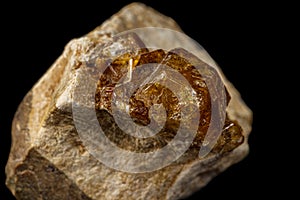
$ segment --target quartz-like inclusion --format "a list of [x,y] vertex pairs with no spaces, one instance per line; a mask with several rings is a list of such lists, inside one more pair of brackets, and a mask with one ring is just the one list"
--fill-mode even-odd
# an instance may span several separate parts
[[[129,105],[129,113],[133,121],[140,126],[145,126],[149,124],[151,120],[160,121],[159,117],[155,119],[150,119],[150,108],[154,105],[163,105],[166,111],[166,121],[163,128],[154,136],[145,138],[138,138],[122,131],[115,122],[112,112],[111,104],[114,90],[121,78],[126,76],[144,65],[151,64],[156,64],[159,71],[160,65],[165,65],[179,72],[188,82],[192,87],[196,93],[194,95],[198,102],[198,108],[200,115],[200,120],[192,123],[198,124],[198,130],[193,142],[187,153],[196,153],[202,145],[211,120],[211,99],[205,78],[201,74],[201,72],[218,76],[218,72],[214,68],[209,66],[204,62],[191,53],[182,48],[179,48],[168,51],[160,49],[152,50],[148,50],[136,36],[128,35],[124,37],[130,38],[130,45],[125,47],[131,49],[123,54],[119,55],[110,62],[98,81],[97,91],[95,97],[95,106],[99,123],[107,137],[115,144],[121,148],[132,151],[145,153],[154,151],[163,147],[174,138],[181,122],[181,117],[180,102],[174,93],[166,87],[157,82],[149,83],[138,89],[134,92],[130,98]],[[226,117],[222,133],[213,149],[210,153],[223,153],[230,152],[238,146],[243,143],[244,138],[241,127],[235,122]],[[140,73],[149,73],[147,67],[144,67]],[[158,72],[150,74],[156,76],[160,76],[163,72]],[[230,96],[226,90],[227,104],[230,100]],[[136,131],[129,127],[126,131]],[[189,127],[184,127],[189,135]],[[130,77],[130,81],[134,81],[135,77]],[[201,71],[197,70],[196,66],[201,68]],[[211,80],[211,82],[216,82],[221,80]],[[182,94],[188,91],[181,90]],[[182,84],[177,82],[173,84]],[[113,50],[118,52],[118,49]]]

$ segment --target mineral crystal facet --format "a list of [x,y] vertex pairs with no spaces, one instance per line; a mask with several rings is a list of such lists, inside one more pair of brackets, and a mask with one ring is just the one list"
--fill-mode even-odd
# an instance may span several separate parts
[[[252,113],[242,100],[238,92],[203,50],[198,52],[200,57],[181,46],[171,49],[160,49],[147,46],[147,41],[133,33],[125,34],[120,37],[115,37],[121,32],[143,27],[160,27],[182,32],[178,25],[171,19],[142,4],[136,3],[127,6],[93,31],[81,38],[72,40],[66,47],[64,52],[26,96],[20,105],[13,122],[12,133],[13,140],[10,156],[6,167],[7,185],[17,199],[160,199],[181,199],[190,195],[204,186],[216,175],[244,158],[248,152],[248,136],[251,130]],[[74,108],[85,106],[81,101],[85,98],[92,101],[90,109],[95,112],[96,120],[110,142],[120,149],[140,154],[149,154],[165,147],[175,139],[178,130],[183,130],[187,136],[195,126],[195,136],[184,153],[170,164],[157,169],[134,173],[118,170],[123,166],[110,167],[97,158],[96,150],[105,151],[106,146],[97,146],[97,141],[89,146],[81,135],[78,123],[84,123],[88,134],[89,118],[85,115],[77,117]],[[206,156],[199,157],[200,148],[205,147],[207,133],[210,127],[221,128],[221,133]],[[91,83],[80,72],[88,74],[89,79],[95,79],[95,94],[90,97],[84,93]],[[167,45],[181,42],[171,37],[166,40],[154,42]],[[124,165],[132,162],[126,157],[122,157],[116,165]],[[135,88],[136,84],[149,79],[154,80],[147,82],[139,88]],[[82,93],[78,94],[78,83],[84,83]],[[208,88],[217,88],[224,85],[224,93]],[[105,156],[112,160],[118,155],[112,153]],[[148,130],[147,137],[139,134],[141,130]],[[121,117],[127,113],[133,122]],[[218,123],[215,119],[224,117],[224,123]],[[135,169],[149,169],[142,164]],[[161,158],[168,161],[169,154]],[[123,127],[119,127],[118,120],[122,122]],[[227,110],[222,116],[221,109]],[[200,115],[199,119],[190,114]],[[181,149],[179,144],[174,151]],[[124,88],[130,81],[132,84]]]

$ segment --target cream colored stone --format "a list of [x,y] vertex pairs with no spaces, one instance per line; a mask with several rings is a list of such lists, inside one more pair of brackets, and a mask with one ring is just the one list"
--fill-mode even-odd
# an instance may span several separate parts
[[[246,156],[248,152],[247,138],[251,130],[252,113],[242,100],[238,92],[234,87],[225,77],[219,69],[225,84],[231,96],[231,100],[227,108],[227,112],[231,120],[237,121],[242,128],[245,138],[244,143],[232,151],[221,156],[211,155],[204,159],[182,164],[173,164],[160,170],[148,173],[133,174],[117,171],[107,167],[90,155],[82,143],[75,129],[72,118],[72,92],[74,88],[77,67],[88,59],[94,47],[113,35],[129,29],[148,26],[169,28],[174,30],[181,31],[178,25],[171,19],[142,4],[135,3],[127,6],[118,13],[91,32],[81,38],[72,40],[66,47],[64,52],[46,73],[26,96],[20,106],[14,118],[12,132],[13,141],[10,156],[6,168],[7,179],[6,184],[17,199],[129,199],[179,199],[190,195],[204,186],[215,176]],[[202,51],[204,60],[211,65],[216,65],[206,53]]]

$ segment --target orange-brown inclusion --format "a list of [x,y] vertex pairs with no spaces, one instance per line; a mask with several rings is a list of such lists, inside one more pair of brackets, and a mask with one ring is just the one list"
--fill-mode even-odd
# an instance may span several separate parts
[[[133,55],[129,53],[123,55],[114,60],[101,76],[99,80],[95,100],[98,120],[107,137],[113,142],[121,148],[132,151],[139,152],[149,152],[162,147],[172,140],[175,135],[180,123],[180,109],[178,99],[172,91],[157,83],[149,84],[140,90],[135,92],[130,99],[130,109],[129,113],[135,123],[142,125],[146,125],[150,123],[149,112],[149,108],[154,104],[163,104],[166,110],[167,116],[164,128],[158,133],[154,137],[140,139],[125,133],[117,127],[111,114],[111,101],[114,88],[118,82],[129,70],[129,60],[133,58],[133,70],[141,65],[149,63],[162,63],[174,69],[183,75],[196,92],[196,97],[199,103],[200,118],[198,131],[190,149],[194,149],[198,150],[201,146],[209,126],[211,118],[211,101],[206,82],[195,66],[202,67],[205,73],[217,73],[215,70],[200,60],[192,54],[182,49],[175,49],[169,52],[161,50],[149,51],[144,49],[139,55]],[[242,134],[242,129],[236,122],[232,121],[226,115],[226,118],[222,133],[211,153],[225,153],[231,151],[242,143],[244,138]],[[229,94],[227,93],[227,101],[231,100]],[[189,127],[185,127],[188,132]],[[160,98],[153,98],[158,96]]]

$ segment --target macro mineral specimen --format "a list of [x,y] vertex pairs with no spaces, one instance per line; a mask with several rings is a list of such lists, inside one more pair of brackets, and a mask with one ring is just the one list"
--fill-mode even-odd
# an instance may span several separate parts
[[[251,130],[252,113],[242,100],[238,92],[222,73],[220,69],[203,51],[200,58],[183,48],[167,49],[155,49],[147,47],[139,36],[132,34],[125,34],[118,38],[112,38],[117,34],[134,28],[151,27],[160,27],[182,32],[178,25],[171,19],[140,3],[134,3],[127,6],[93,31],[82,37],[71,41],[54,64],[25,97],[18,110],[13,121],[12,134],[13,139],[10,156],[6,167],[7,185],[17,199],[79,199],[183,199],[203,187],[216,175],[244,158],[248,152],[248,136]],[[147,154],[167,146],[176,136],[177,131],[181,128],[189,136],[191,128],[190,123],[199,127],[187,151],[172,163],[155,170],[133,173],[118,169],[128,162],[127,157],[121,157],[114,168],[102,163],[94,152],[97,148],[105,150],[104,146],[90,148],[80,135],[73,108],[81,105],[81,100],[85,95],[74,95],[78,81],[83,83],[84,87],[88,87],[90,83],[78,74],[81,69],[96,79],[95,95],[91,99],[94,103],[92,108],[96,114],[97,123],[101,126],[107,138],[121,149],[139,154]],[[117,98],[120,79],[126,76],[131,83],[138,80],[137,76],[133,76],[133,71],[140,71],[140,80],[153,76],[164,82],[164,72],[149,67],[144,68],[140,67],[152,63],[169,66],[169,72],[180,72],[195,93],[200,119],[195,121],[190,118],[184,118],[181,108],[189,104],[190,100],[186,98],[184,105],[178,96],[185,94],[187,90],[180,90],[176,93],[159,82],[149,82],[138,89],[131,95],[126,93],[113,103],[113,99]],[[218,111],[213,117],[212,110],[221,110],[223,106],[215,107],[211,105],[223,100],[226,111],[221,132],[209,154],[199,158],[199,151],[205,144],[205,137],[214,117],[223,117]],[[134,123],[140,127],[166,122],[157,134],[146,137],[140,137],[137,130],[125,121],[126,132],[116,124],[117,116],[122,116],[122,113],[112,113],[117,105],[120,110],[127,110]],[[155,105],[162,105],[166,111],[163,120],[160,114],[153,115],[157,110],[149,109]],[[208,88],[215,88],[221,84],[225,85],[224,93],[215,93]],[[170,37],[168,41],[155,41],[159,43],[177,43]],[[77,121],[91,121],[86,115]],[[180,88],[180,82],[173,82],[171,86]],[[112,160],[117,156],[111,151],[109,155]],[[122,106],[127,97],[129,106]],[[128,49],[125,53],[119,53],[120,49]],[[104,65],[108,67],[98,76]],[[197,67],[202,69],[202,74],[197,71]],[[135,169],[144,169],[142,164]],[[206,80],[204,76],[211,77],[211,80]],[[82,129],[88,131],[89,127]]]

